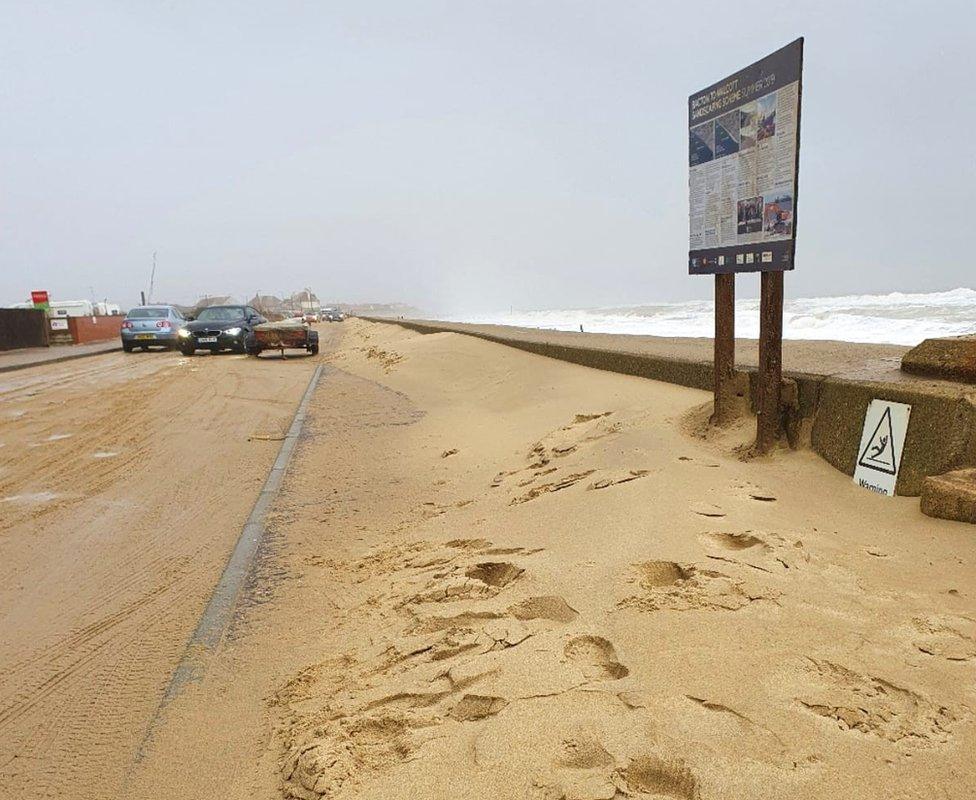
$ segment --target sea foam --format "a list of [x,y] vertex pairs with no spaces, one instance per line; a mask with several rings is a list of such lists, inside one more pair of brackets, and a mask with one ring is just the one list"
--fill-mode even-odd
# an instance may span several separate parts
[[[949,291],[929,293],[893,293],[885,295],[856,295],[786,300],[784,311],[784,338],[800,340],[834,340],[854,342],[914,345],[926,338],[976,333],[976,290],[960,288]],[[517,326],[561,330],[579,330],[580,325],[588,332],[653,335],[675,337],[711,337],[713,330],[713,306],[711,300],[593,308],[515,311],[492,314],[451,316],[453,321]],[[759,330],[759,300],[743,299],[736,302],[736,336],[743,338],[757,338]]]

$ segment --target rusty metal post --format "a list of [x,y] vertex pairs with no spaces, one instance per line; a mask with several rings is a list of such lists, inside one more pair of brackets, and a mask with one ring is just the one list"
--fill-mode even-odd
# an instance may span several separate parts
[[783,272],[779,271],[761,272],[759,357],[758,372],[758,412],[755,451],[761,455],[770,452],[778,439],[781,422],[782,354],[784,283]]
[[734,391],[733,382],[735,367],[735,273],[715,274],[715,318],[713,368],[714,392],[714,404],[711,422],[717,425],[723,425],[730,421],[734,413],[733,404]]

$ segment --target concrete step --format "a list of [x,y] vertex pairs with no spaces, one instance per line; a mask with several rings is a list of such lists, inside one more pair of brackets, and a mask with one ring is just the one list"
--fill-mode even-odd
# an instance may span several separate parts
[[967,383],[976,383],[976,336],[951,337],[927,339],[906,353],[902,359],[902,370],[912,374]]
[[49,344],[53,346],[66,345],[71,345],[75,343],[70,332],[66,331],[51,331],[49,334]]
[[923,480],[921,492],[921,509],[924,514],[932,517],[976,524],[976,468],[958,470],[935,476],[929,476]]

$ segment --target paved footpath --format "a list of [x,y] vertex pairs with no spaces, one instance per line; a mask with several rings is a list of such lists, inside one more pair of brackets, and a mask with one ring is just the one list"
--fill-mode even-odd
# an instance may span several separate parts
[[121,345],[118,338],[105,341],[79,345],[68,345],[20,349],[7,351],[0,351],[0,373],[54,363],[121,350]]

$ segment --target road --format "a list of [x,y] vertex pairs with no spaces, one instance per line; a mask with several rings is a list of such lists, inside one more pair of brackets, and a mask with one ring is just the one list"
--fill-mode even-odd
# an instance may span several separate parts
[[[236,355],[184,357],[170,353],[116,353],[0,376],[0,798],[70,797],[97,798],[117,797],[145,731],[271,466],[310,376],[323,356],[251,359]],[[323,351],[328,351],[339,330],[323,326]]]

